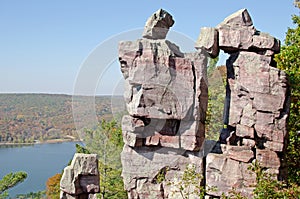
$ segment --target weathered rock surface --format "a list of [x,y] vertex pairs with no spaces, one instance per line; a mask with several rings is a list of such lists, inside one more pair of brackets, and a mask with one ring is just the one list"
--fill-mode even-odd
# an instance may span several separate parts
[[254,154],[250,146],[239,146],[227,145],[221,144],[222,153],[228,158],[241,162],[250,163],[254,158]]
[[165,39],[168,32],[169,28],[173,26],[174,22],[173,18],[172,17],[169,13],[162,9],[160,9],[154,13],[147,21],[144,29],[143,36],[144,38],[153,39]]
[[100,191],[98,165],[98,160],[96,154],[84,154],[76,153],[73,158],[71,165],[66,167],[62,176],[60,184],[61,194],[60,199],[73,199],[96,198],[95,193],[98,193]]
[[[205,129],[204,125],[206,116],[208,94],[206,70],[208,53],[203,48],[199,48],[197,52],[187,53],[181,52],[178,46],[165,39],[168,30],[174,23],[172,16],[160,9],[149,18],[144,29],[143,38],[136,41],[124,41],[119,43],[119,59],[123,76],[125,80],[125,91],[124,96],[128,113],[122,120],[122,129],[125,146],[121,155],[123,170],[122,175],[129,198],[176,198],[180,196],[177,188],[169,185],[168,181],[172,182],[181,176],[187,165],[191,164],[196,166],[198,172],[203,173],[203,150]],[[212,39],[216,39],[218,35],[214,35]]]
[[[191,53],[182,53],[178,46],[165,39],[167,32],[174,22],[171,15],[162,10],[157,11],[154,15],[149,18],[146,24],[142,39],[135,41],[124,41],[119,43],[119,57],[121,68],[125,81],[125,98],[128,114],[123,117],[122,128],[125,145],[121,156],[123,167],[122,175],[129,198],[177,198],[182,196],[174,194],[174,188],[167,182],[179,180],[186,165],[193,164],[205,177],[205,186],[217,188],[208,191],[209,197],[220,197],[223,193],[228,196],[233,188],[248,198],[253,197],[253,192],[256,181],[255,174],[247,169],[253,161],[257,161],[265,171],[277,175],[278,179],[283,179],[285,174],[284,160],[282,156],[286,150],[287,136],[286,126],[289,110],[289,87],[286,74],[277,68],[273,59],[274,55],[280,51],[280,41],[269,34],[260,32],[254,27],[251,17],[246,9],[242,9],[228,17],[215,28],[202,28],[196,46],[197,52]],[[222,129],[219,142],[208,147],[204,140],[205,134],[205,123],[208,97],[206,72],[207,56],[214,57],[218,56],[220,49],[231,55],[226,63],[227,73],[226,97],[224,112],[224,123],[226,128]]]
[[201,30],[200,34],[195,46],[196,49],[199,49],[203,47],[209,54],[213,59],[219,55],[220,48],[219,50],[218,36],[218,32],[216,28],[203,27]]
[[280,165],[280,159],[277,154],[276,152],[269,150],[266,149],[262,150],[257,149],[256,152],[256,158],[262,167],[275,169],[279,169]]
[[158,41],[141,39],[137,41],[133,41],[120,42],[119,47],[119,60],[121,64],[121,69],[126,81],[126,85],[125,98],[129,114],[133,116],[143,117],[147,118],[187,120],[201,120],[196,116],[201,109],[206,110],[206,103],[203,101],[199,102],[198,98],[207,95],[206,73],[203,74],[204,66],[207,62],[206,56],[198,53],[193,59],[185,58],[189,55],[184,55],[175,44],[165,40]]
[[122,175],[129,198],[176,198],[178,190],[167,182],[173,182],[180,179],[188,164],[192,164],[196,166],[198,172],[203,173],[203,159],[202,152],[189,152],[184,150],[161,147],[139,147],[133,148],[125,145],[121,155],[122,159],[123,170]]
[[248,13],[247,9],[242,9],[238,11],[225,18],[224,21],[220,23],[217,27],[226,26],[239,27],[243,26],[245,27],[254,25],[253,24],[253,23],[249,13]]
[[255,173],[250,171],[247,169],[252,163],[247,163],[241,162],[231,159],[225,154],[219,154],[209,153],[206,158],[206,185],[211,188],[215,188],[216,189],[209,190],[207,194],[215,196],[220,196],[223,194],[228,195],[233,188],[237,191],[241,193],[248,198],[251,198],[253,195],[252,191],[253,191],[256,184],[256,177]]
[[179,47],[167,40],[140,39],[136,41],[128,41],[120,42],[119,47],[119,59],[121,66],[121,70],[125,79],[125,93],[124,95],[129,116],[124,116],[122,125],[124,142],[131,147],[146,146],[159,146],[175,148],[180,148],[193,151],[200,149],[204,140],[204,124],[208,98],[206,70],[207,60],[206,52],[200,48],[198,52],[185,54],[180,51]]
[[[223,191],[226,195],[233,186],[246,197],[252,197],[252,192],[254,184],[247,184],[248,179],[255,181],[255,175],[251,177],[244,174],[243,165],[248,164],[253,161],[257,161],[267,172],[277,175],[278,179],[283,179],[285,174],[284,161],[282,157],[286,149],[287,138],[286,121],[289,111],[289,104],[288,87],[286,74],[275,67],[273,59],[274,55],[280,51],[280,41],[268,34],[257,31],[253,25],[251,18],[246,9],[242,9],[227,18],[217,26],[218,36],[219,48],[230,54],[226,64],[227,69],[226,106],[227,108],[224,114],[228,116],[225,121],[227,121],[228,129],[223,129],[220,142],[228,145],[221,144],[217,154],[210,154],[207,156],[206,175],[207,181],[206,185],[210,186],[217,186],[218,192],[208,192],[213,196],[221,196]],[[205,48],[205,44],[201,45]]]

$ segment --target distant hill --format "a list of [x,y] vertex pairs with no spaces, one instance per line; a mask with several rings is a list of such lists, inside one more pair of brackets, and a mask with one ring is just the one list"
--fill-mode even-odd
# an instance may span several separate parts
[[[78,135],[77,135],[73,119],[72,106],[72,96],[68,95],[50,94],[0,94],[0,144],[7,143],[26,143],[41,142],[57,140],[78,140]],[[95,98],[95,104],[96,114],[99,121],[103,119],[109,120],[112,119],[112,113],[111,106],[112,100],[111,96],[99,96]],[[123,97],[113,97],[117,99],[122,101]]]

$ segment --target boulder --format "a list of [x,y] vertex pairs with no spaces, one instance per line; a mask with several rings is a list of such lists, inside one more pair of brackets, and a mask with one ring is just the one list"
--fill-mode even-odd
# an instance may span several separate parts
[[247,9],[243,8],[245,9],[241,9],[238,11],[225,18],[217,27],[218,28],[225,26],[238,27],[243,27],[252,26],[253,24],[251,17]]
[[248,50],[252,45],[253,35],[255,34],[256,30],[255,28],[251,26],[247,27],[241,27],[243,28],[237,27],[226,26],[222,26],[218,28],[219,36],[219,47],[226,52],[229,53],[237,52],[239,50]]
[[219,47],[218,38],[218,30],[215,28],[204,27],[202,28],[201,29],[200,34],[196,43],[195,46],[196,49],[204,48],[210,56],[210,57],[215,58],[219,55],[219,51],[220,51]]
[[280,152],[284,150],[284,143],[276,142],[266,141],[266,143],[264,143],[264,147],[267,149],[269,149],[276,152]]
[[252,148],[253,147],[256,145],[255,140],[251,139],[249,139],[243,138],[242,141],[242,145],[244,146],[248,146]]
[[150,16],[145,25],[144,31],[143,34],[143,38],[152,39],[165,39],[168,32],[169,28],[173,26],[174,22],[174,21],[171,15],[166,11],[162,9],[157,10],[152,16]]
[[279,53],[280,51],[280,40],[279,40],[274,37],[273,37],[267,33],[257,32],[253,37],[252,47],[256,49],[257,50],[270,50],[275,53]]
[[89,195],[94,196],[94,194],[100,192],[100,188],[99,181],[100,181],[98,169],[98,160],[96,154],[86,154],[76,153],[73,158],[71,164],[65,168],[60,182],[61,195],[61,199],[68,199],[86,196],[88,197]]

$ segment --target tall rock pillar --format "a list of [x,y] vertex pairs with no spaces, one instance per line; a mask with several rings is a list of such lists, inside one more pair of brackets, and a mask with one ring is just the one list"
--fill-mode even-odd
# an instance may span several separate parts
[[[123,170],[122,175],[129,198],[171,198],[169,187],[165,182],[181,175],[187,164],[194,164],[202,173],[202,158],[199,152],[204,142],[205,132],[204,124],[208,98],[206,70],[207,62],[206,53],[201,49],[193,53],[182,53],[177,45],[165,39],[169,29],[174,23],[172,16],[161,8],[151,16],[146,23],[142,39],[134,41],[122,41],[119,45],[119,59],[125,82],[125,98],[128,114],[123,117],[122,128],[125,146],[121,155]],[[163,181],[157,179],[163,173]]]
[[218,33],[218,47],[225,52],[231,54],[226,64],[227,70],[227,79],[225,107],[225,125],[228,128],[223,129],[220,138],[219,154],[215,153],[211,153],[207,156],[206,173],[206,181],[208,186],[216,186],[218,191],[210,191],[209,194],[220,197],[223,193],[228,194],[232,187],[251,199],[255,184],[255,175],[246,169],[253,161],[257,161],[261,166],[265,170],[276,175],[280,181],[285,177],[284,155],[287,145],[287,138],[288,136],[286,126],[289,109],[289,87],[286,75],[284,72],[276,68],[276,64],[273,59],[274,55],[280,51],[280,41],[268,34],[258,31],[253,25],[250,15],[246,9],[242,9],[226,18],[222,23],[218,25],[215,29]]

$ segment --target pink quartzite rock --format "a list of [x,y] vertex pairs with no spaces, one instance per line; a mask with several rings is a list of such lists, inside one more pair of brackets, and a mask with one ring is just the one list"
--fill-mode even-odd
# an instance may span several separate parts
[[[206,181],[208,186],[216,186],[218,190],[214,194],[211,190],[208,195],[215,196],[221,196],[223,191],[226,195],[232,187],[240,189],[247,198],[252,198],[253,184],[244,185],[247,179],[241,170],[241,165],[248,164],[252,161],[257,161],[268,172],[273,174],[280,179],[285,179],[285,175],[284,159],[280,157],[285,153],[287,140],[287,129],[286,127],[289,110],[289,98],[288,94],[289,88],[287,77],[285,73],[276,68],[273,59],[275,54],[279,52],[280,48],[280,41],[268,34],[260,32],[254,27],[250,16],[246,9],[242,9],[226,18],[224,21],[217,26],[218,36],[219,48],[230,54],[226,64],[227,72],[226,102],[224,115],[230,134],[220,136],[221,143],[227,143],[227,145],[221,145],[221,154],[208,153],[206,168]],[[233,139],[229,143],[228,139]]]
[[119,46],[119,59],[121,64],[121,68],[126,82],[125,101],[126,99],[127,109],[130,115],[140,117],[162,119],[173,119],[198,120],[196,117],[199,112],[204,112],[207,103],[203,97],[201,102],[197,101],[204,92],[207,96],[206,74],[202,73],[204,65],[207,61],[205,55],[197,54],[196,60],[197,65],[193,64],[193,60],[189,58],[183,58],[184,54],[180,52],[176,45],[168,41],[140,40],[133,42],[121,42]]
[[206,162],[206,185],[209,187],[215,187],[216,190],[213,189],[208,191],[209,195],[217,196],[221,196],[223,194],[228,195],[232,188],[239,192],[247,198],[251,198],[253,195],[252,191],[253,191],[256,184],[256,177],[255,173],[247,169],[252,163],[245,163],[230,159],[226,154],[215,154],[211,153],[207,155]]
[[253,24],[252,20],[247,10],[248,9],[242,9],[238,11],[225,18],[223,22],[218,25],[218,27],[223,26],[241,27],[243,27],[252,26]]
[[280,49],[280,41],[277,39],[266,33],[261,32],[256,30],[253,25],[251,17],[246,9],[241,9],[241,10],[233,14],[228,17],[221,23],[217,27],[219,35],[219,44],[220,48],[226,52],[231,52],[229,53],[236,52],[242,50],[260,52],[258,53],[262,54],[269,56],[275,53],[279,53]]
[[237,124],[236,129],[236,135],[240,137],[250,138],[254,138],[254,128],[248,126]]
[[226,52],[233,52],[238,50],[239,49],[247,50],[248,49],[252,46],[252,42],[253,34],[254,36],[256,30],[252,27],[241,28],[237,27],[225,26],[221,26],[218,28],[219,34],[219,43],[220,49],[224,50]]
[[70,166],[67,166],[64,170],[60,183],[61,195],[60,199],[67,199],[88,198],[96,198],[94,193],[99,193],[100,189],[99,180],[98,163],[97,154],[86,154],[76,153],[74,156]]
[[252,47],[257,49],[258,50],[262,49],[263,50],[270,50],[276,53],[279,53],[280,49],[280,41],[277,39],[266,33],[261,33],[259,32],[254,35],[253,36]]
[[280,165],[280,159],[277,154],[276,152],[269,150],[261,150],[257,149],[256,152],[256,157],[261,166],[267,168],[279,169]]
[[[166,181],[173,181],[181,177],[186,166],[191,164],[195,165],[198,172],[203,173],[203,150],[205,131],[205,123],[208,100],[207,76],[206,71],[208,54],[205,50],[217,51],[217,32],[212,30],[211,41],[206,44],[207,49],[200,47],[197,52],[185,53],[181,52],[178,46],[165,39],[167,32],[174,22],[171,15],[164,10],[160,9],[149,18],[144,29],[143,38],[135,41],[123,41],[119,43],[119,60],[121,67],[121,71],[125,80],[125,91],[124,96],[128,115],[123,116],[122,123],[122,134],[125,145],[121,156],[123,168],[122,173],[124,184],[130,198],[180,198],[179,192],[173,194],[175,187],[170,186]],[[163,173],[165,180],[161,181],[161,177]]]
[[200,34],[195,46],[196,49],[199,49],[203,47],[209,54],[212,58],[214,58],[218,56],[220,51],[218,41],[218,32],[215,28],[203,27],[201,30]]
[[[149,18],[144,29],[143,38],[135,41],[123,41],[119,43],[119,59],[123,76],[125,80],[125,91],[124,96],[128,114],[123,117],[122,124],[122,132],[125,145],[121,157],[123,167],[122,174],[129,199],[148,198],[178,198],[182,197],[176,188],[167,182],[180,183],[183,172],[187,165],[195,165],[198,172],[205,175],[205,187],[217,188],[207,191],[208,197],[220,197],[224,193],[227,197],[233,189],[248,198],[253,198],[253,193],[256,183],[256,174],[248,169],[252,161],[258,161],[265,171],[273,174],[280,179],[284,179],[285,175],[284,159],[280,156],[285,153],[288,134],[286,126],[289,112],[289,88],[287,76],[284,72],[276,68],[276,64],[273,59],[275,54],[280,51],[280,41],[271,35],[258,31],[254,26],[251,18],[247,10],[243,9],[229,16],[215,28],[202,28],[196,46],[197,52],[183,53],[177,45],[165,39],[169,29],[174,23],[172,16],[161,8]],[[205,144],[205,132],[206,114],[208,102],[207,57],[214,57],[218,56],[220,49],[231,55],[226,63],[227,73],[226,98],[224,108],[224,129],[222,129],[219,142],[209,147]]]
[[242,144],[243,146],[247,146],[251,147],[251,148],[255,146],[255,144],[256,144],[254,139],[249,139],[243,138],[242,140]]
[[[126,145],[125,145],[121,155],[122,164],[123,168],[122,175],[124,182],[125,188],[128,192],[128,198],[157,198],[155,199],[171,198],[175,199],[178,198],[177,194],[172,195],[170,190],[175,188],[167,182],[174,182],[175,179],[180,180],[187,165],[192,164],[196,166],[198,172],[203,172],[203,160],[200,153],[194,152],[185,152],[177,149],[154,147],[140,147],[132,148]],[[162,172],[164,176],[164,180],[161,181],[157,179]]]
[[284,143],[275,142],[267,141],[266,142],[264,145],[264,147],[273,151],[275,151],[280,152],[284,150]]
[[124,116],[122,126],[124,142],[128,145],[134,147],[143,145],[150,146],[159,146],[175,148],[181,148],[192,151],[200,149],[204,140],[204,124],[208,98],[206,73],[207,57],[205,52],[201,49],[196,53],[185,54],[180,51],[178,46],[166,40],[157,40],[142,39],[135,41],[130,41],[120,42],[119,49],[119,59],[123,75],[125,79],[125,92],[124,96],[128,112],[130,116]]
[[246,146],[241,146],[223,145],[222,143],[221,148],[224,155],[225,153],[226,157],[227,157],[234,160],[247,163],[251,162],[254,158],[254,154],[251,148],[252,147]]
[[154,13],[147,21],[144,29],[143,36],[144,38],[153,39],[165,39],[168,32],[169,28],[173,26],[174,22],[173,18],[172,17],[169,13],[162,9],[160,9]]

